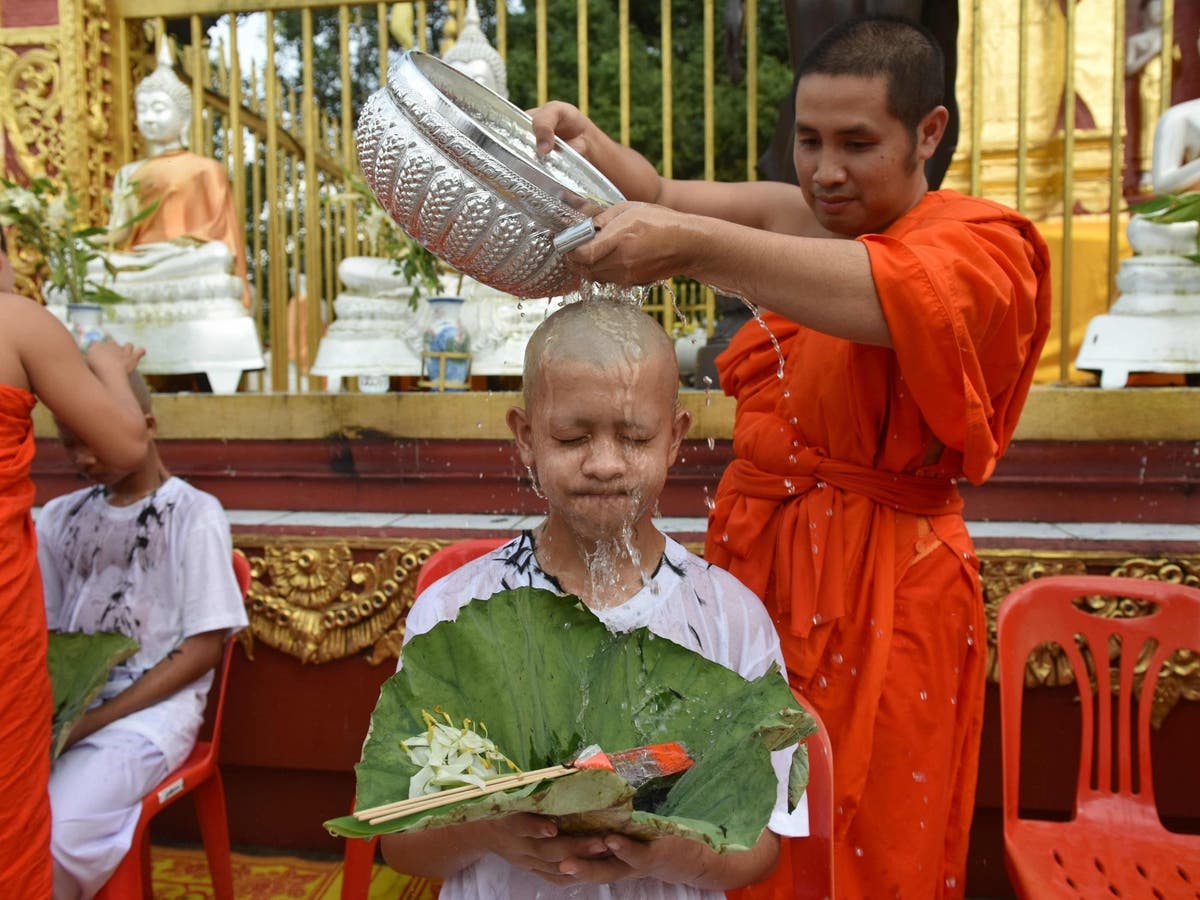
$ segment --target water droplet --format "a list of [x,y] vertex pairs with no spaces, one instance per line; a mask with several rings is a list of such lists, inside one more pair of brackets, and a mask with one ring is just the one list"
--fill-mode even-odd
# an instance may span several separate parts
[[927,829],[927,825],[925,821],[924,820],[920,820],[919,822],[919,826],[921,830],[925,830]]
[[794,465],[797,461],[797,457],[793,454],[788,455],[788,462]]
[[924,690],[919,691],[919,696],[922,701],[928,701],[928,692]]
[[969,637],[967,639],[967,646],[969,647],[973,647],[974,643],[974,642],[973,638]]
[[816,483],[816,487],[819,489],[823,489],[826,487],[826,483],[822,481],[818,480]]
[[819,552],[818,546],[815,544],[813,544],[811,549],[813,554],[818,554]]
[[818,676],[818,686],[823,689],[827,687],[828,683],[827,679],[824,675]]
[[957,701],[957,698],[952,696],[950,700],[951,705],[956,705]]
[[832,661],[837,665],[841,665],[844,660],[843,654],[835,652],[831,656]]
[[715,438],[711,436],[707,438],[707,445],[709,450],[715,450]]
[[819,625],[823,619],[819,613],[812,616],[812,621],[813,625]]
[[833,516],[833,511],[830,507],[825,510],[825,514],[828,518]]
[[791,494],[795,492],[795,487],[793,482],[789,479],[784,479],[784,487],[788,494]]
[[876,638],[882,638],[884,635],[882,629],[876,629],[875,634]]
[[810,529],[816,529],[817,527],[816,523],[811,521],[810,520],[809,526],[810,524]]
[[926,774],[922,772],[918,771],[913,771],[912,776],[914,782],[921,783],[925,783],[928,779]]
[[782,392],[782,399],[789,399],[791,395],[790,390],[785,388]]
[[728,542],[729,538],[729,536],[727,532],[722,534],[722,542]]
[[957,880],[954,876],[950,876],[945,879],[945,883],[948,888],[955,888],[957,884]]
[[852,677],[857,677],[858,671],[857,666],[852,666],[849,671]]
[[790,425],[794,426],[798,425],[798,417],[793,416],[788,419]]
[[859,857],[864,857],[864,852],[863,848],[859,847],[855,847],[854,850],[855,855]]

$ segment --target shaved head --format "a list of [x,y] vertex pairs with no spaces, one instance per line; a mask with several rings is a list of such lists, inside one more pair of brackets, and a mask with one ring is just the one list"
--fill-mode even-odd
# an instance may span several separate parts
[[[674,344],[659,323],[635,304],[618,300],[602,299],[587,299],[569,303],[546,318],[533,333],[525,350],[523,391],[526,407],[532,407],[541,392],[547,372],[558,362],[582,363],[603,370],[669,360],[671,370],[677,372]],[[678,383],[676,378],[675,389],[677,397]]]

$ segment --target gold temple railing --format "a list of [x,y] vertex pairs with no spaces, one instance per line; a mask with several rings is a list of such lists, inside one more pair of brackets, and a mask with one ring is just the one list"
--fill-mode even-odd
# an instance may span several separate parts
[[[203,143],[193,148],[225,160],[247,223],[247,241],[261,334],[272,351],[271,384],[285,386],[289,361],[306,366],[332,313],[337,263],[367,246],[359,206],[344,202],[344,173],[353,169],[352,35],[369,34],[379,51],[379,80],[385,79],[388,54],[397,47],[388,25],[409,17],[416,46],[441,53],[460,29],[466,0],[405,0],[392,4],[315,3],[310,0],[59,0],[59,24],[29,29],[0,28],[0,116],[21,176],[61,173],[83,187],[98,220],[116,167],[136,157],[140,149],[132,113],[132,89],[153,59],[154,38],[165,28],[184,36],[181,65],[196,86],[192,131]],[[1080,381],[1071,364],[1088,318],[1108,309],[1118,262],[1125,253],[1123,173],[1127,164],[1125,106],[1133,82],[1124,75],[1127,0],[1080,0],[1066,5],[1025,0],[1009,3],[959,0],[957,93],[963,126],[945,185],[1010,203],[1038,221],[1055,253],[1055,324],[1039,376],[1041,381]],[[628,141],[631,109],[657,109],[661,134],[660,171],[677,175],[677,152],[687,142],[703,142],[703,175],[711,178],[720,163],[715,132],[717,87],[725,76],[717,62],[718,0],[689,6],[701,15],[702,82],[699,91],[684,92],[674,65],[681,49],[670,14],[682,8],[671,0],[659,0],[658,81],[647,88],[631,75],[631,0],[615,0],[617,28],[596,38],[597,6],[578,0],[567,19],[570,3],[524,0],[534,20],[536,100],[562,96],[589,110],[598,100],[588,72],[600,49],[617,48],[618,136]],[[781,2],[746,0],[741,45],[747,64],[744,174],[754,178],[761,122],[774,119],[777,98],[762,98],[758,81],[761,29],[783,15]],[[316,69],[313,23],[316,10],[337,12],[337,61],[343,92],[335,110],[311,106]],[[1153,122],[1169,104],[1175,75],[1174,0],[1164,0],[1156,94],[1143,75],[1140,96],[1152,96],[1142,122]],[[673,329],[677,311],[713,327],[713,294],[702,286],[675,283],[676,303],[658,291],[648,307]],[[209,43],[207,23],[249,13],[261,14],[268,39],[252,46],[227,27],[228,43]],[[275,35],[282,16],[300,17],[299,72],[282,72]],[[486,30],[503,57],[511,54],[512,16],[505,3],[485,2]],[[573,34],[578,49],[574,72],[551,69],[550,30],[559,41]],[[687,133],[678,133],[680,104],[694,93],[700,98]],[[56,133],[28,113],[30,107],[60,126]]]

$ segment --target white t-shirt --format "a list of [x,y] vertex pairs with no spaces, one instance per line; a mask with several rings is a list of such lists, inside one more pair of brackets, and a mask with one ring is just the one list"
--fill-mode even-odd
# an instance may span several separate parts
[[[663,557],[651,579],[637,594],[617,608],[592,610],[611,632],[622,633],[642,626],[750,679],[763,675],[774,661],[785,671],[777,634],[760,600],[731,574],[700,559],[667,536]],[[444,900],[495,900],[499,898],[562,900],[723,900],[725,893],[643,879],[596,885],[556,886],[491,854],[446,881],[439,896]],[[558,582],[538,567],[531,532],[525,532],[507,544],[467,564],[429,586],[416,601],[406,620],[405,641],[432,628],[440,622],[455,619],[460,608],[475,598],[489,598],[498,591],[529,586],[564,593]],[[776,805],[767,827],[779,835],[802,836],[809,834],[806,797],[790,814],[787,809],[787,781],[793,747],[771,754],[779,779]]]
[[[232,566],[232,544],[228,520],[216,498],[172,477],[154,492],[131,506],[110,506],[103,486],[92,486],[53,500],[44,507],[37,520],[38,550],[49,629],[67,632],[117,631],[139,641],[140,651],[113,669],[97,703],[121,693],[190,636],[210,631],[245,628],[247,617]],[[132,731],[155,743],[173,769],[183,761],[195,743],[213,676],[211,671],[167,698],[109,725]]]

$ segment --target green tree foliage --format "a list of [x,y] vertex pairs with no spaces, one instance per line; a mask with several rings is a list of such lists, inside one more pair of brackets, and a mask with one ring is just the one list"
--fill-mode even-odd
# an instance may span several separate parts
[[[704,173],[704,49],[702,3],[674,1],[672,10],[673,164],[676,178],[702,178]],[[629,78],[630,88],[630,144],[663,168],[661,5],[654,2],[630,2]],[[588,72],[589,114],[606,132],[619,137],[620,109],[618,0],[590,0],[588,7]],[[724,2],[716,0],[714,54],[715,177],[724,180],[743,179],[746,171],[746,84],[732,82],[722,51]],[[791,74],[781,0],[762,0],[759,5],[758,138],[760,153],[772,137],[777,106],[790,90]],[[536,0],[508,0],[507,57],[510,100],[524,109],[537,105]],[[549,97],[578,102],[577,0],[548,0]],[[341,85],[338,58],[338,16],[334,10],[313,10],[314,97],[325,110],[340,109]],[[378,85],[377,21],[372,8],[357,7],[351,15],[352,101],[357,109]],[[282,77],[300,88],[301,20],[299,11],[277,13],[277,43]],[[427,47],[436,48],[447,14],[444,0],[428,2]],[[496,0],[479,0],[485,33],[494,41]],[[740,44],[741,63],[746,64],[744,40]]]
[[[704,44],[702,4],[674,2],[672,11],[673,161],[675,178],[702,178],[704,173],[703,101],[704,91]],[[663,168],[661,4],[631,2],[629,57],[630,123],[629,144]],[[617,0],[591,0],[588,5],[589,115],[611,135],[619,135],[620,98]],[[721,56],[723,3],[717,2],[715,13],[714,107],[715,171],[718,180],[743,180],[746,170],[746,92],[744,83],[734,85]],[[791,76],[783,11],[778,0],[768,0],[759,4],[758,137],[760,150],[768,144],[774,129],[776,108],[791,88]],[[579,97],[577,59],[577,3],[573,0],[549,0],[549,96],[575,102]],[[508,60],[510,100],[525,109],[537,105],[535,3],[527,0],[522,11],[511,3],[508,18]],[[488,32],[495,4],[489,0],[485,28]]]

